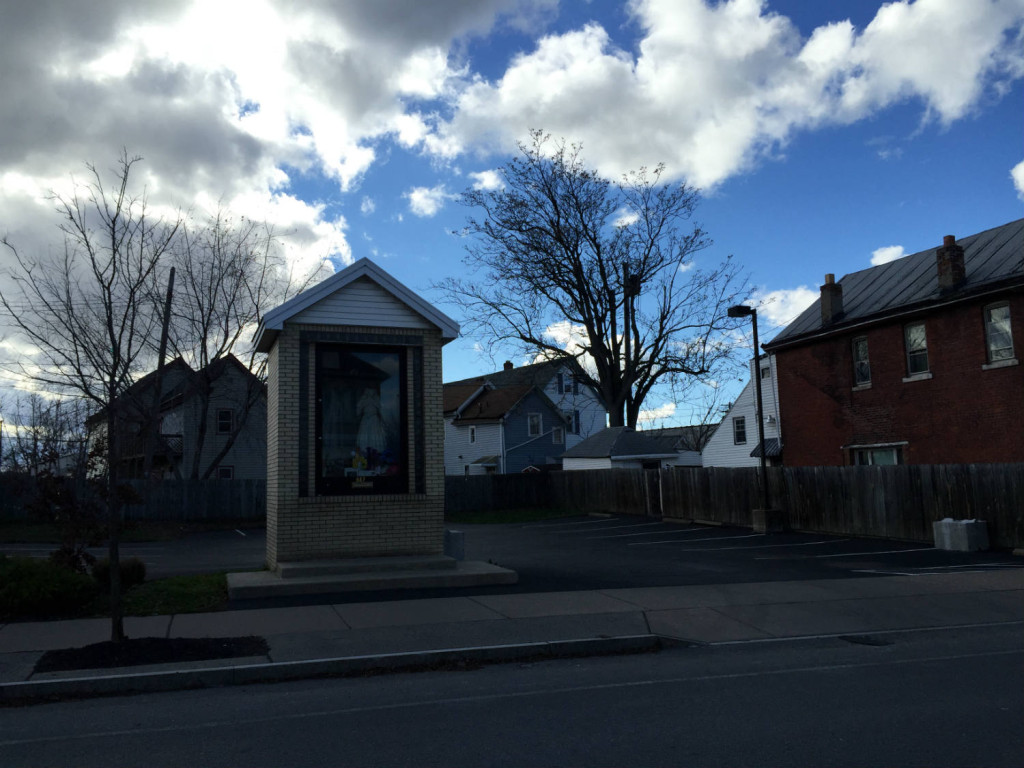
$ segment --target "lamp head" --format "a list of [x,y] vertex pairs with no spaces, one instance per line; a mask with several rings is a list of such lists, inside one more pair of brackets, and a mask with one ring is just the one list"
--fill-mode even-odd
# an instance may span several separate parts
[[755,314],[756,310],[746,305],[735,305],[728,308],[727,313],[729,317],[734,318],[747,317]]

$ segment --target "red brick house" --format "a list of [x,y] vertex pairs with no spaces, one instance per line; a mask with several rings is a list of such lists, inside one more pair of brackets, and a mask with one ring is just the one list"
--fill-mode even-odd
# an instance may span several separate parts
[[783,463],[791,466],[855,464],[1024,462],[1024,367],[1020,363],[1024,341],[1024,223],[1023,219],[961,239],[946,235],[943,245],[843,277],[839,282],[827,274],[820,299],[763,348],[777,359]]

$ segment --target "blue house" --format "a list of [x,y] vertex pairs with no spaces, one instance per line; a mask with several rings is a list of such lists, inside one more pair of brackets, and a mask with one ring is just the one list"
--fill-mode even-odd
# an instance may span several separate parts
[[502,371],[444,384],[445,452],[445,474],[464,475],[518,472],[561,468],[560,456],[568,449],[605,427],[607,412],[598,394],[582,382],[574,361],[558,360],[516,368],[508,361]]

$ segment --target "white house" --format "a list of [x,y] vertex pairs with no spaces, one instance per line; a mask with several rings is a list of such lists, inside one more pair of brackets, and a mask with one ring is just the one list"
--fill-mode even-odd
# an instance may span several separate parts
[[602,469],[657,469],[678,466],[700,466],[700,453],[681,448],[679,435],[658,435],[653,432],[638,432],[629,427],[608,427],[591,436],[563,454],[563,469],[567,471]]
[[535,469],[560,468],[560,454],[606,426],[607,411],[598,393],[582,382],[578,365],[572,360],[555,360],[516,368],[508,361],[501,371],[444,384],[445,452],[446,474],[463,475],[494,473],[513,473]]
[[[757,425],[756,386],[753,376],[754,364],[751,360],[750,368],[752,376],[726,414],[704,448],[702,458],[703,466],[748,467],[758,466],[760,462]],[[774,356],[762,356],[760,362],[760,374],[764,412],[763,421],[766,455],[769,465],[779,460],[783,443],[779,418],[778,395],[778,380]]]

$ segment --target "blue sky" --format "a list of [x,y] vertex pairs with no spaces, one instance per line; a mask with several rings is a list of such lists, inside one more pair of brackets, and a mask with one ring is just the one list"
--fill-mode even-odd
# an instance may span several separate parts
[[[731,254],[746,268],[760,304],[765,339],[813,299],[826,271],[841,275],[868,267],[875,260],[938,246],[944,234],[967,235],[1024,216],[1024,0],[924,0],[897,2],[782,0],[636,0],[630,3],[511,0],[294,4],[276,0],[133,3],[105,0],[87,7],[50,0],[30,4],[2,0],[0,95],[7,106],[0,118],[0,230],[25,249],[46,250],[56,242],[47,190],[62,190],[87,161],[110,168],[122,147],[145,157],[146,189],[156,207],[202,209],[222,202],[238,212],[274,222],[289,259],[301,266],[329,256],[337,266],[366,255],[431,301],[431,281],[460,272],[463,244],[452,234],[468,215],[454,197],[505,161],[532,127],[582,143],[587,161],[608,175],[656,162],[705,190],[697,217],[715,242],[700,258],[713,262]],[[446,348],[445,377],[454,380],[492,369],[503,361],[482,359],[468,337]],[[686,420],[686,410],[651,401],[665,424]],[[8,341],[7,353],[25,353]]]

